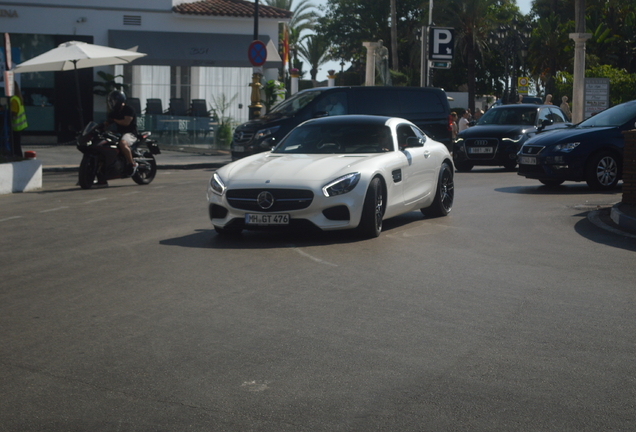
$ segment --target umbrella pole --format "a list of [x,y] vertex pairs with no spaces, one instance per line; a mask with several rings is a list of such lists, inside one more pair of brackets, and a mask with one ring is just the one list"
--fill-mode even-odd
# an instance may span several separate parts
[[73,60],[75,77],[78,107],[80,123],[80,127],[79,127],[78,131],[81,131],[84,126],[84,122],[82,104],[80,92],[79,76],[77,68],[77,60]]

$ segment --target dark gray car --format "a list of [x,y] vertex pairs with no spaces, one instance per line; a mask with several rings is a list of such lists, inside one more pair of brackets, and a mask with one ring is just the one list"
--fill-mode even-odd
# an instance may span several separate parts
[[521,147],[527,139],[543,131],[567,127],[571,125],[559,107],[551,105],[521,104],[513,104],[494,107],[490,109],[481,117],[477,123],[459,133],[453,149],[453,154],[455,166],[458,171],[469,171],[475,166],[502,166],[507,170],[513,171],[517,164],[517,154]]

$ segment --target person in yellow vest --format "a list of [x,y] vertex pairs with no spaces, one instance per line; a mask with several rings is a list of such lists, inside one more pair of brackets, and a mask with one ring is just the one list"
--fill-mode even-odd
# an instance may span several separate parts
[[18,83],[14,81],[14,95],[10,99],[10,104],[12,124],[13,144],[13,152],[14,156],[23,157],[21,145],[21,132],[28,126],[24,106],[24,102]]

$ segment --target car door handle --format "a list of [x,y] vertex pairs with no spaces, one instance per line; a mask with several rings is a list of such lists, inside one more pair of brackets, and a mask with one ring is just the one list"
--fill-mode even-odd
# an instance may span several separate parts
[[426,150],[424,152],[424,156],[425,158],[429,158],[430,156],[430,151]]

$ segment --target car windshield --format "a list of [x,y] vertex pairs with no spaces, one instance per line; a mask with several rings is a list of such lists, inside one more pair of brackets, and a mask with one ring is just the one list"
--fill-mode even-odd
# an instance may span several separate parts
[[595,115],[580,123],[577,127],[583,128],[596,127],[619,127],[630,121],[632,118],[636,117],[636,103],[632,103],[628,104],[624,104],[618,105],[603,111]]
[[476,124],[480,125],[517,125],[534,126],[536,120],[537,108],[519,107],[510,106],[512,107],[505,107],[488,110],[479,120]]
[[296,114],[300,110],[309,104],[314,99],[322,93],[322,90],[315,90],[317,91],[301,92],[299,93],[281,103],[272,109],[268,115],[272,115],[288,117]]
[[274,149],[272,153],[285,154],[321,154],[370,153],[379,153],[394,150],[390,128],[384,125],[370,124],[352,124],[332,123],[330,124],[308,124],[296,128]]

